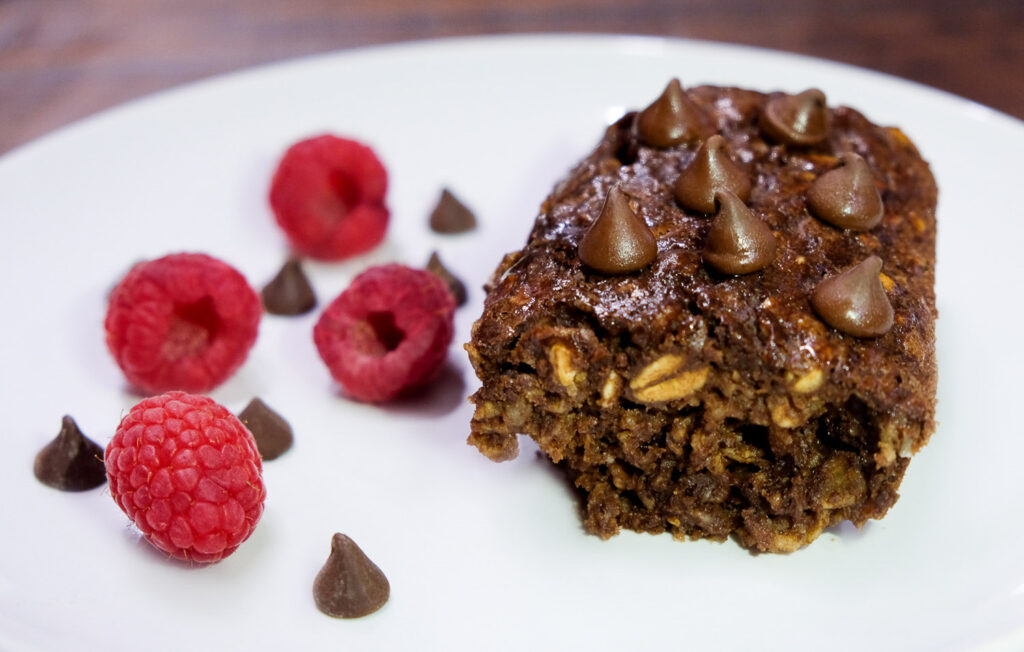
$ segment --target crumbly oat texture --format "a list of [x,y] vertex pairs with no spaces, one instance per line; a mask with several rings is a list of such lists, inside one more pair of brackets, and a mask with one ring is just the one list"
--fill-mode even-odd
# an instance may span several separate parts
[[[927,165],[901,130],[876,126],[850,107],[827,108],[828,139],[814,146],[780,144],[765,134],[759,119],[774,94],[706,86],[685,91],[753,184],[747,205],[774,233],[778,250],[772,263],[757,272],[730,277],[706,266],[702,253],[711,219],[677,204],[672,189],[701,142],[651,148],[637,139],[634,113],[613,124],[595,150],[545,200],[525,248],[504,257],[488,285],[484,311],[466,348],[483,386],[470,398],[476,407],[469,441],[492,460],[508,460],[518,455],[517,434],[529,435],[566,472],[580,493],[585,529],[606,539],[624,528],[685,538],[735,539],[749,549],[783,553],[801,548],[835,523],[881,518],[894,503],[911,454],[923,446],[933,431],[936,379],[934,345],[935,183]],[[827,325],[814,310],[809,299],[818,284],[874,254],[883,261],[880,279],[895,315],[889,331],[877,337],[854,337]],[[638,272],[615,275],[597,273],[579,261],[578,245],[616,185],[657,238],[657,259]],[[849,151],[866,160],[884,203],[882,223],[864,232],[838,228],[817,218],[807,209],[806,192],[815,179],[837,166]]]

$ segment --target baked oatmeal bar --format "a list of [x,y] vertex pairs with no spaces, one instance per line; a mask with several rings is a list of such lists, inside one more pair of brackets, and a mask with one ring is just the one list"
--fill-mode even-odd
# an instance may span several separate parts
[[881,518],[894,503],[911,454],[924,445],[934,429],[936,374],[934,342],[935,183],[927,165],[901,130],[876,126],[851,107],[828,108],[822,93],[813,89],[797,95],[705,86],[683,90],[675,79],[649,108],[625,115],[544,202],[525,247],[504,257],[488,284],[484,310],[466,347],[482,386],[470,399],[476,405],[469,441],[493,461],[515,458],[520,434],[529,435],[579,490],[586,530],[607,539],[622,528],[653,533],[669,531],[678,538],[735,539],[746,548],[774,552],[796,551],[835,523]]

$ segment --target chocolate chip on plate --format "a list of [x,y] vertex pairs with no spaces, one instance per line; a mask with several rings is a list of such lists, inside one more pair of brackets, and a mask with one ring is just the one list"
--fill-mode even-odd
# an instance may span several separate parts
[[337,533],[332,536],[331,551],[326,562],[315,578],[313,585],[313,594],[316,605],[324,614],[339,618],[356,618],[368,615],[380,609],[388,600],[390,591],[389,582],[381,570],[372,562],[352,539],[341,533]]
[[266,311],[272,314],[293,316],[307,313],[316,307],[317,301],[315,293],[308,278],[305,274],[299,260],[294,258],[288,260],[277,274],[263,289],[261,294],[264,307]]
[[445,187],[438,202],[431,214],[429,220],[430,228],[435,232],[447,234],[463,233],[476,227],[477,221],[472,211],[468,208]]
[[432,253],[426,266],[427,270],[433,273],[446,283],[456,302],[457,307],[465,304],[467,300],[467,291],[463,282],[455,276],[442,263],[436,251]]
[[278,457],[290,449],[294,441],[293,432],[287,421],[258,398],[253,398],[246,408],[238,415],[239,419],[252,434],[256,442],[257,448],[263,460],[272,460]]
[[39,481],[51,487],[65,491],[82,491],[98,487],[106,482],[106,474],[103,460],[104,449],[83,434],[72,417],[65,415],[59,434],[37,454],[34,463],[34,473]]

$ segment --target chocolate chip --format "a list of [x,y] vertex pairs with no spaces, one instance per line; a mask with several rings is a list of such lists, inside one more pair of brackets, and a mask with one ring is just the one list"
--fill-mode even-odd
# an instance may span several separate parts
[[884,214],[884,206],[873,175],[865,160],[855,153],[850,152],[842,155],[842,165],[823,174],[814,181],[807,192],[807,204],[811,213],[821,220],[840,228],[862,231],[870,230],[881,222]]
[[664,148],[673,147],[684,143],[700,141],[704,135],[704,120],[701,110],[684,92],[678,79],[673,78],[658,99],[638,114],[636,122],[637,133],[642,143],[655,147]]
[[34,474],[39,481],[51,487],[64,491],[82,491],[98,487],[106,482],[106,474],[103,460],[104,450],[81,432],[72,417],[64,416],[59,434],[38,453],[34,462]]
[[264,287],[261,294],[264,307],[270,314],[285,315],[297,315],[304,314],[312,310],[317,304],[315,293],[307,277],[303,271],[298,259],[289,259],[274,278]]
[[837,275],[821,281],[812,293],[811,302],[815,311],[829,325],[844,333],[858,337],[874,337],[888,332],[893,323],[894,313],[880,278],[882,262],[876,255],[869,258]]
[[733,275],[747,274],[761,269],[772,263],[775,258],[777,245],[774,235],[768,225],[753,214],[743,201],[730,191],[720,191],[715,196],[719,209],[711,224],[707,235],[703,252],[703,258],[708,265],[720,272]]
[[715,211],[715,193],[724,189],[732,192],[743,201],[750,199],[751,183],[748,175],[733,162],[725,150],[725,141],[721,135],[716,134],[707,139],[698,150],[694,158],[681,174],[675,185],[675,196],[680,205],[688,209],[710,214]]
[[628,112],[607,128],[605,137],[609,144],[609,148],[615,158],[623,165],[629,165],[636,161],[638,150],[638,146],[636,130],[636,112]]
[[327,615],[340,618],[355,618],[368,615],[378,610],[388,601],[390,589],[389,582],[382,572],[348,536],[337,532],[332,539],[331,552],[326,562],[315,578],[313,585],[313,595],[317,607]]
[[477,223],[474,214],[446,188],[442,192],[440,199],[430,215],[429,224],[432,230],[439,233],[452,234],[465,232],[474,229]]
[[825,140],[828,134],[827,109],[825,96],[819,89],[810,89],[796,95],[784,95],[773,97],[767,104],[759,120],[760,129],[771,139],[783,144],[802,146],[809,146],[817,144]]
[[279,414],[270,408],[260,398],[254,398],[238,416],[240,420],[252,434],[256,442],[257,448],[263,460],[273,460],[281,455],[291,448],[294,439],[291,427]]
[[436,251],[431,254],[426,269],[436,275],[447,285],[455,300],[457,306],[461,306],[465,304],[467,300],[467,292],[464,283],[456,277],[442,264]]
[[653,234],[644,221],[634,213],[626,196],[618,187],[614,187],[609,192],[599,216],[590,227],[579,244],[579,256],[583,263],[594,270],[608,274],[621,274],[639,270],[653,262],[657,255],[657,243]]

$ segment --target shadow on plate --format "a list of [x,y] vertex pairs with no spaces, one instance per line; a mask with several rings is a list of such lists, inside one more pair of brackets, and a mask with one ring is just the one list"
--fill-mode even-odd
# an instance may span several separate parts
[[165,552],[160,550],[146,540],[136,528],[130,524],[126,524],[125,529],[125,536],[132,539],[133,547],[137,549],[139,554],[151,559],[155,563],[176,567],[188,570],[204,568],[210,564],[191,562],[173,557]]
[[438,374],[427,386],[413,394],[380,405],[390,412],[427,417],[439,417],[449,414],[466,403],[466,385],[462,371],[447,360]]
[[866,522],[860,529],[850,521],[843,521],[829,528],[824,531],[822,536],[829,535],[847,542],[854,542],[863,538],[869,535],[873,527],[874,523],[871,521]]

